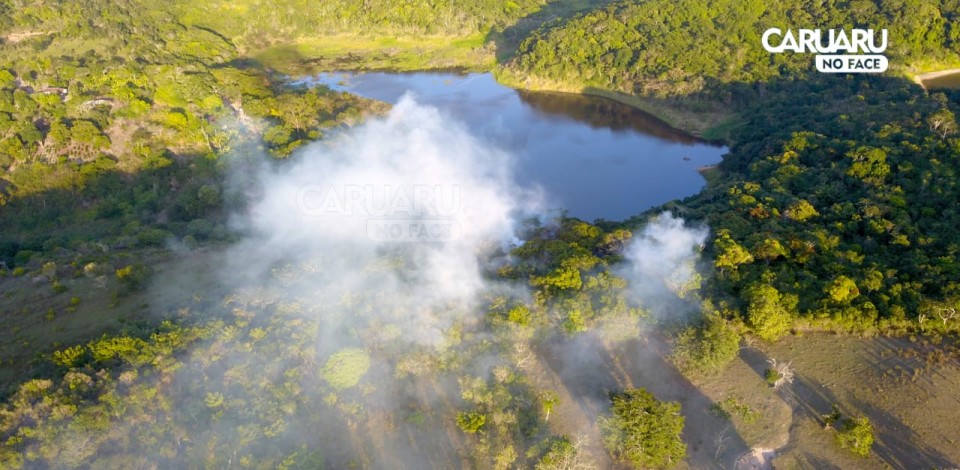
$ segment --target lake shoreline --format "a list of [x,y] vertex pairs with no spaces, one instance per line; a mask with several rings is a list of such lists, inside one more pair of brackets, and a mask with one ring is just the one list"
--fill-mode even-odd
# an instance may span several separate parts
[[669,126],[689,134],[711,144],[730,145],[729,125],[737,117],[732,113],[715,110],[692,111],[665,100],[626,94],[618,91],[580,86],[533,76],[520,76],[514,71],[508,68],[499,67],[491,72],[498,83],[514,89],[535,92],[549,92],[574,94],[608,99],[641,111],[655,117]]

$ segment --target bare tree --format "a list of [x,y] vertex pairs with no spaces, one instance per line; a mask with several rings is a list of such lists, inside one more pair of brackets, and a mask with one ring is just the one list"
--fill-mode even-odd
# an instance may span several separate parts
[[930,116],[927,120],[927,122],[931,130],[939,134],[942,140],[944,139],[949,135],[955,132],[957,128],[957,123],[954,114],[949,110],[944,108]]
[[527,343],[522,341],[514,344],[515,364],[517,368],[522,369],[526,367],[535,358]]
[[726,426],[719,434],[715,442],[716,449],[715,456],[715,461],[720,461],[720,454],[725,450],[729,437],[726,435],[730,428],[730,426]]
[[943,321],[943,325],[946,326],[948,320],[955,318],[957,314],[956,308],[937,308],[937,314],[941,319]]
[[775,358],[771,358],[767,361],[770,366],[770,370],[774,371],[777,375],[777,378],[773,385],[774,389],[779,389],[784,384],[792,384],[794,379],[794,371],[791,366],[792,362],[778,362]]

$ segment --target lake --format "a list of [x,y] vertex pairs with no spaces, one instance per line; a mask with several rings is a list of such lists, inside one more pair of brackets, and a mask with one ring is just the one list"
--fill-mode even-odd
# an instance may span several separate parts
[[421,73],[327,73],[300,82],[324,84],[332,88],[395,104],[406,93],[411,92],[419,103],[433,106],[466,124],[477,137],[493,144],[516,156],[515,176],[518,186],[540,185],[546,193],[552,209],[566,210],[568,215],[590,221],[597,219],[622,220],[664,203],[696,194],[706,185],[697,168],[718,163],[727,148],[706,142],[672,128],[649,114],[608,99],[569,94],[518,91],[497,83],[491,74]]

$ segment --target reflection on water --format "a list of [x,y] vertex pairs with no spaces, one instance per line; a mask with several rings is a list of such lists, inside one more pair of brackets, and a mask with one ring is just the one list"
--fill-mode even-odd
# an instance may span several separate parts
[[595,129],[610,129],[616,131],[631,130],[662,139],[685,144],[698,144],[703,141],[691,135],[670,126],[656,117],[637,109],[612,100],[584,95],[565,93],[535,92],[519,90],[517,92],[522,102],[545,114],[557,115],[575,119]]
[[336,73],[319,75],[303,82],[321,84],[394,104],[406,93],[412,93],[418,102],[436,107],[445,114],[466,124],[475,136],[514,155],[516,181],[519,186],[539,186],[546,192],[551,209],[566,210],[569,215],[587,220],[598,219],[621,220],[672,200],[687,197],[700,191],[705,183],[697,168],[718,163],[726,148],[713,145],[671,128],[653,116],[608,99],[567,94],[520,92],[497,83],[490,74],[414,73],[377,73],[351,74]]

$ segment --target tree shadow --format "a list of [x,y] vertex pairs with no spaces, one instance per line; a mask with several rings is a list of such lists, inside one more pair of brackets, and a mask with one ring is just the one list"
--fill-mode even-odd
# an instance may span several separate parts
[[556,336],[545,341],[538,350],[543,362],[550,367],[587,416],[596,417],[607,409],[610,393],[631,386],[623,382],[623,377],[616,376],[599,339],[592,334],[582,334],[574,337]]
[[875,431],[875,440],[872,451],[892,468],[905,470],[921,468],[953,468],[959,464],[932,447],[924,443],[922,438],[912,429],[887,411],[854,397],[851,404],[858,412],[870,419]]
[[834,464],[820,457],[807,452],[806,452],[796,459],[796,468],[800,470],[842,470],[842,467]]
[[615,132],[631,130],[655,137],[668,142],[690,145],[705,144],[704,140],[672,127],[657,117],[631,106],[609,99],[570,93],[540,92],[532,92],[518,89],[518,95],[521,101],[543,114],[575,120],[586,124],[593,129],[609,129]]
[[670,347],[654,333],[644,338],[613,346],[607,345],[594,336],[581,335],[573,339],[554,339],[545,344],[543,350],[545,362],[561,379],[562,383],[590,417],[607,412],[610,393],[628,388],[645,388],[660,400],[680,402],[685,422],[683,438],[687,446],[687,464],[693,468],[706,468],[725,469],[732,468],[739,457],[749,451],[749,447],[740,435],[733,430],[728,421],[718,417],[711,412],[712,400],[705,395],[668,361]]
[[[825,421],[823,416],[830,413],[834,404],[838,404],[838,399],[831,391],[824,386],[799,375],[795,374],[793,383],[783,385],[775,391],[784,401],[792,407],[794,416],[809,418],[823,425]],[[747,347],[740,350],[740,357],[760,378],[765,380],[767,371],[770,367],[769,361],[770,357],[761,350],[751,347]]]
[[713,400],[704,394],[679,371],[669,359],[671,353],[669,344],[658,334],[652,333],[643,339],[629,342],[618,348],[610,351],[611,356],[616,355],[636,386],[645,388],[660,399],[680,402],[682,414],[686,417],[684,439],[688,446],[688,464],[693,468],[734,468],[737,459],[750,450],[749,446],[730,424],[729,420],[719,417],[712,412]]
[[[792,406],[795,417],[812,419],[822,426],[826,424],[824,417],[836,406],[844,417],[866,416],[874,426],[876,440],[871,451],[891,468],[904,470],[922,468],[951,468],[957,465],[950,458],[928,445],[924,444],[923,439],[912,429],[887,411],[856,397],[846,401],[850,406],[843,406],[843,402],[825,385],[797,374],[792,384],[781,387],[777,393]],[[740,356],[760,377],[764,377],[765,373],[769,366],[767,362],[769,356],[754,348],[745,348],[741,350]],[[802,456],[810,466],[800,468],[837,468],[824,459],[806,453]],[[892,348],[896,340],[888,340],[880,343],[881,347]],[[904,359],[894,356],[891,360],[897,363],[909,364]]]

